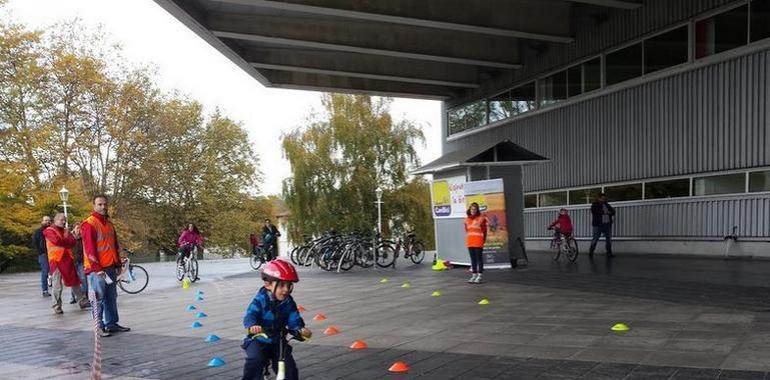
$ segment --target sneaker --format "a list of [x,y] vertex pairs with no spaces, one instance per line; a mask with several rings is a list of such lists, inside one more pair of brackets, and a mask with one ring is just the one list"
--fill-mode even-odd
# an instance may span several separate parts
[[470,278],[467,282],[470,283],[475,283],[477,276],[477,274],[476,273],[472,273],[472,274]]
[[43,291],[42,293],[42,297],[51,297],[51,294],[47,291]]
[[75,298],[71,298],[69,302],[69,304],[73,304],[77,303],[77,300]]
[[53,307],[55,315],[56,314],[63,314],[63,310],[61,306],[62,305],[54,305]]
[[84,302],[80,302],[79,305],[80,309],[83,310],[91,308],[91,306],[90,302],[86,301],[82,301]]
[[112,334],[108,331],[105,329],[100,329],[99,332],[100,337],[110,337]]
[[482,279],[482,275],[480,272],[476,277],[473,282],[476,284],[478,284],[482,283],[481,277]]
[[104,330],[110,333],[125,332],[127,332],[131,330],[130,328],[121,326],[117,324],[115,326],[106,328]]

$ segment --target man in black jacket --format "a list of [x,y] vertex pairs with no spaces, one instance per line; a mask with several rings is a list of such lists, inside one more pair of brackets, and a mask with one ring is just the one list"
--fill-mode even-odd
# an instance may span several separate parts
[[606,194],[600,193],[597,197],[596,201],[591,205],[593,236],[589,251],[589,257],[592,258],[598,241],[602,234],[605,236],[607,257],[612,257],[616,256],[612,252],[611,236],[612,234],[612,225],[614,221],[615,212],[614,208],[607,202]]
[[48,261],[46,241],[42,231],[49,227],[52,223],[51,217],[46,215],[42,218],[41,227],[34,232],[33,237],[33,249],[38,253],[38,260],[41,270],[41,279],[42,297],[50,297],[48,290],[49,263]]

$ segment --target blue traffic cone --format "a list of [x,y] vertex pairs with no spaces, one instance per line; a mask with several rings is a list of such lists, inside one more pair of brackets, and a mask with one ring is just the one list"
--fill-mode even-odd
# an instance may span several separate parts
[[212,335],[208,335],[205,339],[205,342],[215,342],[220,340],[220,339],[217,335],[211,334]]
[[203,297],[199,295],[199,296],[196,297],[196,301],[203,301],[204,299]]
[[208,364],[208,367],[220,367],[225,365],[226,364],[224,360],[218,357],[213,357]]
[[196,315],[196,318],[203,318],[207,317],[207,314],[206,314],[202,312],[198,312]]
[[191,325],[191,328],[195,329],[198,328],[202,327],[202,324],[200,322],[196,321]]
[[186,309],[188,311],[193,311],[197,309],[194,305],[190,304],[192,305],[188,305]]
[[204,295],[204,292],[200,290],[199,289],[196,293],[197,296],[201,296]]

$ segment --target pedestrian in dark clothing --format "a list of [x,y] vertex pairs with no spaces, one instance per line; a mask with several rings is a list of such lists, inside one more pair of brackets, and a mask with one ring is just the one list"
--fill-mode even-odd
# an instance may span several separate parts
[[41,271],[41,281],[42,297],[50,297],[48,279],[49,281],[49,264],[47,252],[46,239],[42,232],[52,224],[52,218],[49,216],[44,216],[41,223],[41,227],[33,232],[33,247],[38,256],[38,261]]
[[263,249],[267,252],[270,257],[269,259],[272,260],[278,256],[278,239],[281,235],[278,229],[269,219],[265,219],[264,224],[262,231],[262,235]]
[[606,242],[606,253],[607,257],[614,257],[612,250],[611,235],[612,237],[612,225],[614,221],[615,212],[614,208],[607,202],[606,194],[600,193],[597,197],[596,201],[592,203],[591,208],[593,233],[593,237],[589,252],[589,257],[592,257],[598,241],[603,234]]

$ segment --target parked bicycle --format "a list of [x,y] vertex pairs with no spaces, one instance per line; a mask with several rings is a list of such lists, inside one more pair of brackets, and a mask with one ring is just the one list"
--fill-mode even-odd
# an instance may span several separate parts
[[149,280],[148,272],[142,266],[131,263],[131,258],[135,253],[125,248],[122,249],[127,255],[123,263],[123,268],[120,275],[118,277],[118,286],[125,292],[131,294],[136,294],[141,292],[147,287]]
[[554,236],[550,243],[550,249],[553,250],[552,257],[553,261],[558,261],[563,251],[571,262],[576,261],[579,253],[577,242],[571,234],[562,234],[558,229],[554,229]]
[[420,264],[424,259],[425,252],[424,243],[417,239],[414,232],[410,230],[403,239],[399,238],[396,242],[395,251],[395,257],[397,258],[402,247],[404,251],[404,258],[409,258],[415,264]]
[[191,282],[195,282],[200,278],[198,277],[199,271],[198,262],[196,257],[198,248],[197,246],[193,246],[190,251],[189,255],[179,254],[176,263],[176,276],[179,281],[183,281],[186,275]]

